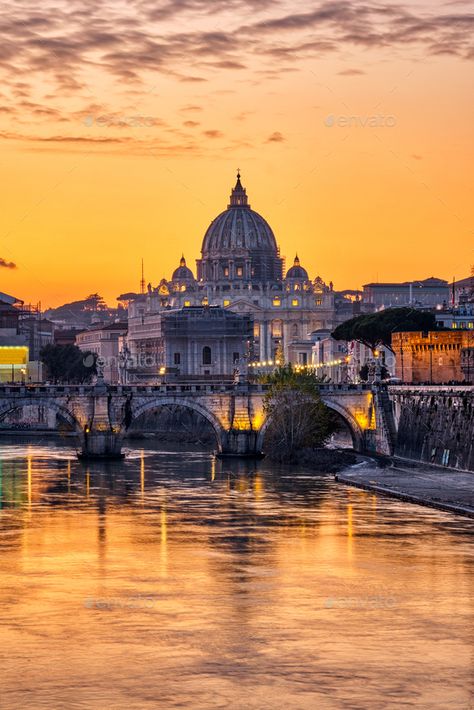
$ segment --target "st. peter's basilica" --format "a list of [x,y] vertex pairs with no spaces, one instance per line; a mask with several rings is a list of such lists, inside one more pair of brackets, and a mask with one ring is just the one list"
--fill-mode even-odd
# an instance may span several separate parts
[[251,316],[253,323],[253,358],[262,362],[273,361],[279,357],[287,361],[302,364],[311,362],[312,332],[323,329],[331,329],[335,324],[334,293],[332,283],[328,285],[318,276],[312,280],[296,255],[291,267],[284,273],[284,260],[271,227],[261,215],[252,209],[239,172],[235,186],[232,190],[228,207],[212,221],[205,233],[195,275],[183,255],[170,280],[163,278],[155,288],[150,283],[146,291],[130,302],[127,342],[127,349],[134,362],[149,363],[145,368],[151,376],[164,361],[162,330],[163,314],[180,309],[215,305],[234,313]]

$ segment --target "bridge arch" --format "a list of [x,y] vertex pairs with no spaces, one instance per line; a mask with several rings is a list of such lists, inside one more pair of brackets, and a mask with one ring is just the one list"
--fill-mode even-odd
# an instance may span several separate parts
[[0,421],[10,413],[27,406],[41,406],[49,409],[60,415],[74,430],[77,435],[81,434],[82,430],[82,425],[73,413],[65,406],[57,403],[54,399],[46,398],[36,401],[30,398],[16,398],[8,401],[0,400]]
[[354,450],[360,452],[364,451],[364,434],[362,429],[352,412],[338,403],[331,399],[323,396],[322,400],[327,407],[338,413],[348,426],[352,439]]
[[[360,452],[364,451],[364,436],[363,431],[353,414],[344,407],[330,399],[323,396],[322,400],[327,407],[340,415],[348,426],[352,439],[354,450]],[[271,419],[267,417],[258,432],[257,441],[257,451],[261,452],[263,449],[264,439],[266,431],[270,423]]]
[[225,430],[218,418],[209,410],[200,403],[188,398],[168,396],[169,397],[161,397],[147,401],[132,409],[132,420],[128,428],[142,415],[150,411],[169,405],[180,406],[197,412],[209,422],[213,429],[216,437],[218,452],[221,454],[226,434]]

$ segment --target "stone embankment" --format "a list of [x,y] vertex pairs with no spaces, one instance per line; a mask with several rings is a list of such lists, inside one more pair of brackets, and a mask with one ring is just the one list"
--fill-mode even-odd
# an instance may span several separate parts
[[411,503],[432,507],[462,515],[474,518],[474,473],[449,470],[430,467],[420,467],[412,468],[395,465],[384,468],[361,464],[351,469],[347,469],[334,477],[337,482],[389,496]]

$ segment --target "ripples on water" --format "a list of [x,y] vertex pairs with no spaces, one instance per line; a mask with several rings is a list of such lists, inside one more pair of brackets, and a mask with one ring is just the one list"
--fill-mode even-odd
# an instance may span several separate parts
[[75,451],[62,444],[1,445],[0,450],[1,679],[0,708],[68,709],[215,708],[351,708],[444,708],[474,709],[473,538],[471,520],[336,485],[331,477],[263,462],[217,461],[207,452],[131,448],[124,463],[84,465],[75,459]]

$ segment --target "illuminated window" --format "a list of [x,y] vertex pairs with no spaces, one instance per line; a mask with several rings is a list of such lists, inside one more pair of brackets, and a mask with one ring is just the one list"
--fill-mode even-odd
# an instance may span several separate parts
[[223,302],[223,306],[226,307],[230,305],[230,301],[229,299],[225,299]]
[[281,301],[280,297],[274,297],[273,300],[273,306],[277,307],[281,306]]
[[294,291],[299,291],[300,289],[300,284],[295,284],[294,287]]
[[180,286],[180,290],[181,292],[185,292],[186,291],[186,287],[184,284]]
[[208,306],[209,304],[208,298],[206,297],[205,296],[202,300],[202,305],[204,306]]
[[260,334],[260,324],[258,323],[254,323],[254,336],[255,338],[259,338]]
[[295,298],[296,299],[292,299],[292,306],[294,307],[298,307],[299,305],[299,300]]
[[229,269],[230,268],[226,267],[224,269],[224,276],[227,277],[229,276]]
[[237,275],[238,277],[242,277],[243,275],[243,268],[241,267],[237,267]]
[[282,337],[282,321],[280,320],[274,320],[276,321],[272,321],[272,337],[278,337],[278,338]]
[[322,304],[322,300],[319,298],[318,297],[315,301],[315,305],[317,306],[321,306]]
[[191,302],[189,300],[185,300],[184,302],[184,306],[186,307],[190,307],[191,306]]

